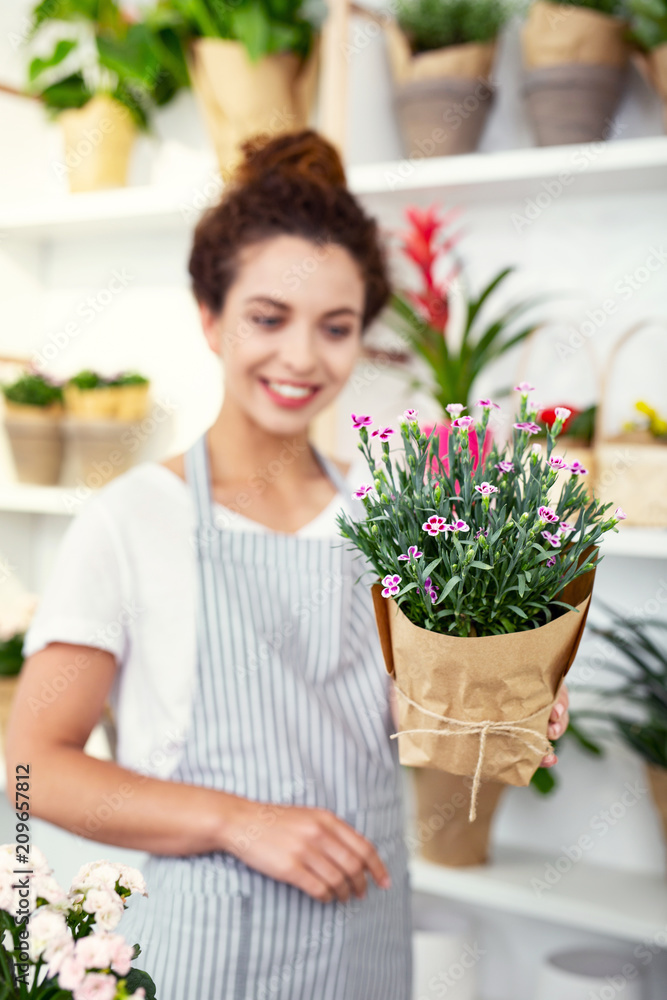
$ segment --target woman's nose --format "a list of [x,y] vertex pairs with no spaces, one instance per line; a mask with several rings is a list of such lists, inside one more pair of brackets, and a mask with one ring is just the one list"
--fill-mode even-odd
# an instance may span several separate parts
[[314,333],[306,323],[292,325],[284,342],[284,350],[283,359],[286,366],[296,374],[306,375],[312,373],[317,366],[317,348]]

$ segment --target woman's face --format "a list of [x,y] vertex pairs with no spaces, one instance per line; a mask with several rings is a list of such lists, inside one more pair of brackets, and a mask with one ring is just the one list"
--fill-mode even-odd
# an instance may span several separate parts
[[216,317],[203,304],[200,308],[204,330],[211,349],[220,355],[224,372],[226,399],[235,403],[251,420],[269,432],[280,435],[304,431],[313,417],[335,398],[351,374],[360,354],[362,318],[366,288],[356,263],[346,249],[334,244],[317,244],[297,236],[282,235],[243,248],[237,278],[228,291],[222,311]]

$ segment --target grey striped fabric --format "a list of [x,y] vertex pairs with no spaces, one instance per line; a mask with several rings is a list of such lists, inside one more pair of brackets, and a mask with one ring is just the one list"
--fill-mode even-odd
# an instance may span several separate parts
[[[382,891],[369,876],[366,898],[323,904],[291,885],[270,878],[243,863],[243,844],[228,852],[182,857],[151,855],[144,869],[150,897],[134,900],[119,929],[132,941],[139,941],[143,952],[137,964],[153,975],[160,1000],[409,1000],[412,974],[410,892],[398,752],[392,733],[387,683],[367,579],[358,580],[366,566],[342,538],[308,538],[272,532],[228,531],[215,527],[205,438],[203,434],[186,453],[186,474],[197,509],[198,627],[197,681],[188,740],[172,779],[223,790],[265,803],[262,825],[276,821],[272,803],[329,808],[373,842],[391,874],[392,888]],[[339,490],[347,488],[335,464],[315,450],[316,457]]]

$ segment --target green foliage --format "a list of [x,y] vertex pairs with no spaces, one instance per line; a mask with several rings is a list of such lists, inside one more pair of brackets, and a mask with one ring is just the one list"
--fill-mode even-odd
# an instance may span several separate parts
[[558,2],[566,5],[594,10],[604,14],[623,17],[625,13],[625,0],[558,0]]
[[662,44],[667,44],[667,0],[627,0],[630,13],[631,35],[634,41],[643,49],[650,50]]
[[[82,107],[97,93],[107,93],[126,107],[139,128],[147,128],[152,108],[168,103],[180,88],[190,85],[182,38],[183,27],[178,18],[149,11],[142,21],[134,23],[128,20],[116,0],[61,0],[57,3],[46,0],[33,8],[31,36],[35,36],[50,20],[88,29],[94,38],[98,61],[96,86],[91,83],[91,72],[82,66],[82,49],[79,37],[57,40],[50,56],[33,58],[27,70],[31,91],[40,96],[49,112],[54,114],[65,109]],[[62,75],[55,72],[62,67]]]
[[509,267],[500,271],[476,297],[468,297],[465,324],[460,344],[455,348],[449,345],[446,336],[431,325],[411,303],[406,294],[395,291],[390,299],[388,321],[407,341],[429,366],[435,383],[433,395],[443,410],[454,399],[466,406],[470,404],[474,382],[483,369],[532,334],[541,324],[535,321],[517,329],[517,321],[544,298],[534,297],[508,307],[491,320],[482,320],[482,308],[515,269]]
[[33,406],[46,407],[58,402],[62,402],[62,390],[60,386],[55,384],[38,374],[32,374],[26,373],[10,384],[2,385],[2,391],[6,399],[14,403]]
[[[397,592],[392,595],[410,621],[422,628],[464,637],[496,635],[540,627],[572,607],[561,600],[562,588],[597,565],[602,533],[615,528],[619,518],[607,514],[610,506],[590,497],[576,475],[571,476],[550,512],[556,519],[555,527],[543,513],[558,473],[548,464],[560,429],[560,420],[549,432],[546,458],[532,450],[529,431],[514,428],[511,442],[499,448],[496,444],[474,470],[467,429],[452,425],[446,457],[438,455],[437,426],[427,437],[414,419],[405,419],[401,426],[402,449],[391,456],[388,439],[383,441],[381,462],[374,459],[366,426],[360,427],[360,448],[368,463],[374,486],[363,499],[367,516],[360,521],[341,513],[338,518],[339,529],[363,554],[377,579],[398,575]],[[451,526],[435,536],[427,533],[423,526],[432,515],[442,518]],[[533,422],[534,416],[523,393],[519,423]],[[490,412],[487,407],[477,429],[479,443],[484,440]],[[414,545],[424,556],[399,560]],[[511,471],[503,472],[496,467],[500,461],[513,463]],[[434,597],[427,596],[426,579],[436,588]],[[555,546],[542,532],[555,530]]]
[[73,385],[82,390],[85,390],[115,386],[147,384],[149,380],[138,372],[127,371],[110,378],[102,375],[92,370],[87,369],[77,373],[68,380],[68,384]]
[[0,641],[0,676],[5,677],[18,675],[23,664],[23,655],[22,650],[24,638],[24,634],[18,634],[9,639]]
[[494,39],[511,13],[509,4],[494,0],[398,0],[397,17],[399,24],[410,40],[414,53],[473,42],[484,43]]
[[[620,684],[612,688],[586,687],[599,697],[602,708],[577,711],[575,718],[578,726],[584,718],[594,720],[602,727],[601,734],[612,732],[648,763],[667,769],[667,633],[667,621],[654,617],[634,616],[626,617],[608,607],[604,608],[611,617],[611,627],[589,626],[589,631],[603,642],[611,657],[605,668],[619,677]],[[589,743],[596,746],[593,738],[586,736]],[[655,638],[660,633],[660,642]]]
[[219,38],[239,41],[244,45],[251,60],[255,61],[263,56],[283,51],[293,51],[304,58],[311,50],[315,31],[319,29],[326,13],[326,8],[322,2],[315,6],[306,7],[303,0],[237,0],[233,3],[222,0],[159,0],[157,10],[180,16],[184,36]]

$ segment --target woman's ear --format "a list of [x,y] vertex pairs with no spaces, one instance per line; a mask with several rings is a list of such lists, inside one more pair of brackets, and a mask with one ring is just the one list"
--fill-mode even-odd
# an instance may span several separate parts
[[220,354],[219,328],[218,323],[219,317],[211,311],[209,307],[203,302],[199,302],[198,305],[202,327],[205,337],[210,348],[215,353]]

